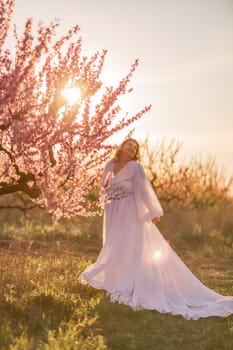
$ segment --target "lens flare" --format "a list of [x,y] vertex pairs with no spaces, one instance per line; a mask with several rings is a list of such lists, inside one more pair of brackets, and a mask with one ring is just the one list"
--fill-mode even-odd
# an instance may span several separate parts
[[154,259],[159,260],[163,257],[163,252],[160,250],[156,250],[153,254]]
[[169,245],[167,244],[161,244],[161,245],[151,252],[150,257],[148,255],[148,261],[149,263],[158,266],[164,265],[162,264],[166,263],[169,253]]

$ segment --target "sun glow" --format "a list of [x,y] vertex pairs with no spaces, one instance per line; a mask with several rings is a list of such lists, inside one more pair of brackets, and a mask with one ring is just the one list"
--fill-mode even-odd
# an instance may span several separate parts
[[64,88],[62,92],[62,96],[66,99],[69,104],[71,104],[71,105],[79,102],[81,97],[81,92],[79,88],[77,87],[71,87],[69,88]]

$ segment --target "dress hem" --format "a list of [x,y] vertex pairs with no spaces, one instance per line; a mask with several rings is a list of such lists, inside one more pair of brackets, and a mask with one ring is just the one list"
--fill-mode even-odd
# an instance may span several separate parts
[[167,310],[163,308],[159,308],[151,305],[143,305],[140,303],[130,301],[130,298],[132,298],[133,292],[128,290],[120,291],[111,291],[99,284],[94,283],[92,280],[82,274],[78,278],[82,284],[87,285],[95,289],[100,290],[104,290],[107,294],[110,299],[110,303],[117,303],[125,305],[130,307],[134,311],[141,311],[145,310],[152,311],[156,311],[160,313],[173,315],[176,316],[181,316],[187,320],[197,320],[201,318],[214,317],[227,317],[231,315],[231,313],[223,313],[218,315],[216,314],[205,314],[201,315],[195,314],[190,315],[189,313],[183,313],[169,309]]

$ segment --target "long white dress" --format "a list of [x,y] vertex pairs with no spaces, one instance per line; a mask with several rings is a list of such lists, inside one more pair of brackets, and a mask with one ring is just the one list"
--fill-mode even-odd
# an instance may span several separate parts
[[113,170],[113,160],[106,164],[102,180],[102,185],[105,201],[104,219],[103,246],[95,263],[89,266],[79,277],[80,281],[97,289],[105,289],[110,296],[111,301],[126,304],[136,310],[143,309],[156,310],[163,313],[169,313],[182,316],[187,319],[198,319],[202,317],[217,316],[225,316],[233,313],[233,297],[221,295],[208,288],[199,281],[181,260],[163,237],[150,219],[163,215],[163,211],[155,193],[140,164],[134,161],[129,161],[114,177]]

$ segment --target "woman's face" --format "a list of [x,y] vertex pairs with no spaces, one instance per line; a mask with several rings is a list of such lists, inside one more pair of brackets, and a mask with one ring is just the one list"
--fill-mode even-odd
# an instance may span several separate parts
[[123,151],[124,155],[129,159],[130,159],[130,160],[134,158],[137,152],[137,150],[138,146],[136,142],[132,140],[129,140],[124,143],[124,144],[120,146],[120,150]]

